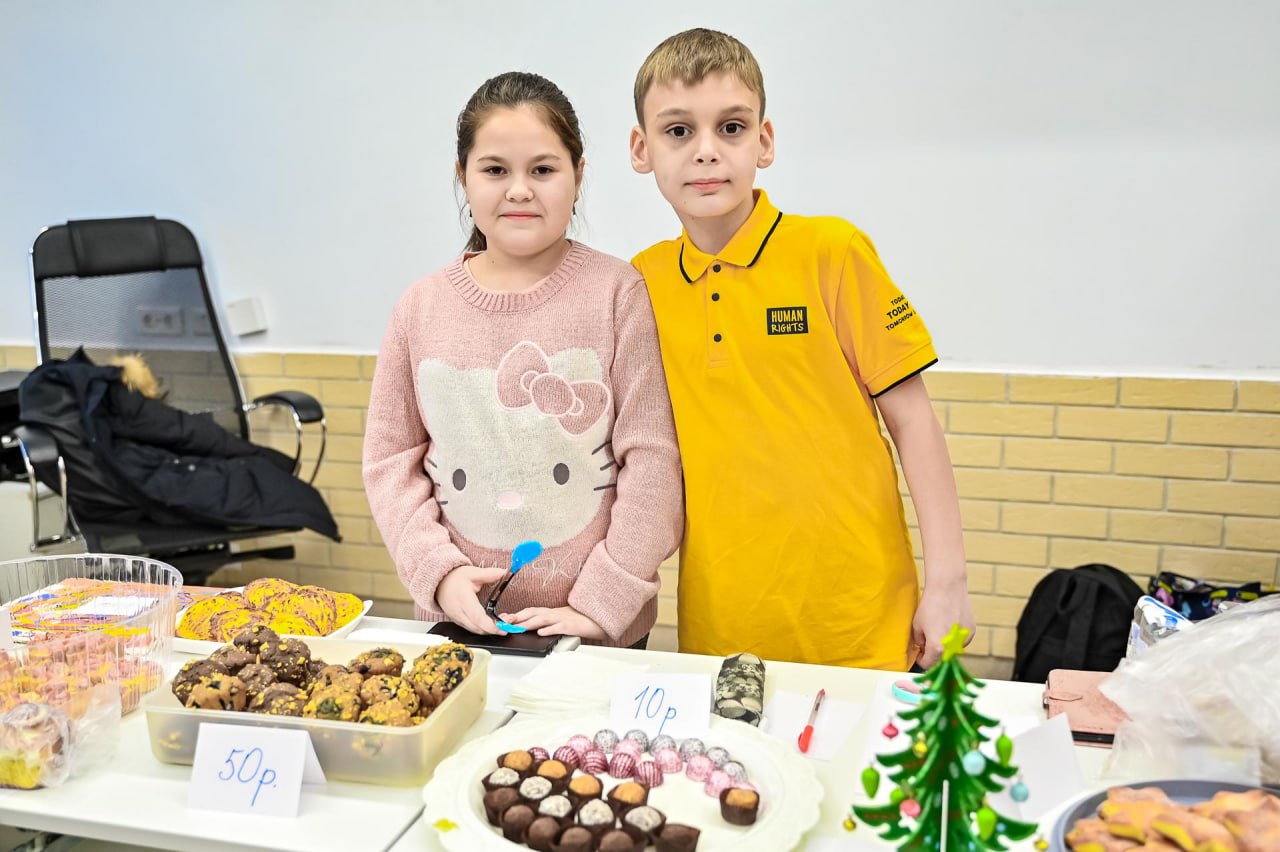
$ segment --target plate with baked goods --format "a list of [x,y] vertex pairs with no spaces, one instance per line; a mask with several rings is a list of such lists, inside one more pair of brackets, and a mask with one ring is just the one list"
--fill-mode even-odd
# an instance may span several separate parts
[[180,652],[210,654],[245,629],[254,626],[266,626],[280,636],[294,638],[320,637],[343,638],[352,632],[371,608],[373,601],[362,601],[354,595],[331,591],[320,586],[300,585],[278,578],[259,578],[242,587],[233,588],[196,598],[177,614],[174,649]]
[[703,736],[680,739],[640,729],[615,731],[608,718],[577,715],[517,721],[467,745],[441,763],[424,789],[424,818],[449,852],[509,852],[523,848],[547,852],[640,852],[650,845],[666,852],[774,852],[797,847],[805,833],[817,822],[823,791],[809,762],[789,751],[785,744],[742,722],[712,716]]
[[1053,851],[1080,850],[1084,852],[1151,852],[1189,850],[1211,852],[1275,852],[1280,849],[1280,799],[1274,790],[1218,781],[1181,779],[1154,781],[1109,789],[1083,798],[1063,811],[1053,832]]
[[327,779],[397,786],[418,786],[426,781],[431,771],[483,712],[487,697],[488,652],[454,643],[427,645],[407,641],[391,646],[345,639],[312,638],[305,640],[280,636],[260,625],[249,628],[207,657],[190,658],[167,684],[144,701],[152,752],[163,763],[192,764],[201,723],[294,728],[308,731]]

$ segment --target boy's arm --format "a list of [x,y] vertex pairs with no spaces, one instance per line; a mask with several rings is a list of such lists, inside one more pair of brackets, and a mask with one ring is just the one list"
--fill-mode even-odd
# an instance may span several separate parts
[[396,566],[400,580],[420,607],[438,617],[445,617],[435,600],[438,583],[454,568],[470,564],[468,559],[452,542],[443,524],[432,481],[426,475],[423,467],[429,438],[416,404],[417,395],[408,346],[398,320],[399,305],[384,338],[372,382],[363,452],[363,478],[372,515]]
[[922,597],[913,621],[912,638],[920,653],[919,664],[926,669],[937,662],[942,652],[941,641],[954,623],[973,631],[974,621],[967,586],[967,574],[956,485],[947,447],[922,378],[917,375],[877,397],[876,402],[898,453],[909,491],[916,509],[924,553],[925,579]]
[[592,549],[569,595],[569,605],[595,622],[609,637],[616,639],[631,625],[641,607],[659,591],[658,565],[679,546],[683,522],[683,494],[680,457],[652,309],[644,282],[637,279],[633,285],[620,289],[615,316],[614,362],[610,374],[616,414],[612,436],[612,455],[618,466],[615,500],[606,537]]

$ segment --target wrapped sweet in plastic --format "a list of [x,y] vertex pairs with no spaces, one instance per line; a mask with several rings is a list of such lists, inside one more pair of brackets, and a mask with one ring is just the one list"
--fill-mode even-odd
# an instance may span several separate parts
[[25,703],[0,714],[0,788],[29,789],[58,786],[70,777],[105,761],[113,754],[121,707],[120,692],[112,685],[98,685],[87,690],[83,697],[82,715],[76,719],[58,707],[39,701]]
[[1136,658],[1124,660],[1116,672],[1099,686],[1102,692],[1124,710],[1130,720],[1119,725],[1108,772],[1134,777],[1206,777],[1252,785],[1280,783],[1280,656],[1273,651],[1280,643],[1280,596],[1271,596],[1233,608],[1159,641]]

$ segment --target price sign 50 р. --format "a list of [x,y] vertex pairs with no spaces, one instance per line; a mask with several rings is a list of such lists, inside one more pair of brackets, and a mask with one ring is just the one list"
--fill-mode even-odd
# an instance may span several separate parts
[[188,803],[191,807],[216,810],[290,817],[297,815],[302,782],[325,781],[307,731],[208,723],[201,723],[196,747]]

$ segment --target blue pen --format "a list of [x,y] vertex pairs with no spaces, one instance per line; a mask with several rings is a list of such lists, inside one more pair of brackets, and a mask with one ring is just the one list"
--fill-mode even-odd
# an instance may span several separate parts
[[543,551],[542,545],[536,541],[527,541],[519,544],[513,551],[511,568],[495,588],[485,605],[485,613],[494,618],[499,629],[507,633],[515,634],[527,632],[527,628],[510,624],[497,618],[497,602],[509,584],[521,568],[537,559]]

